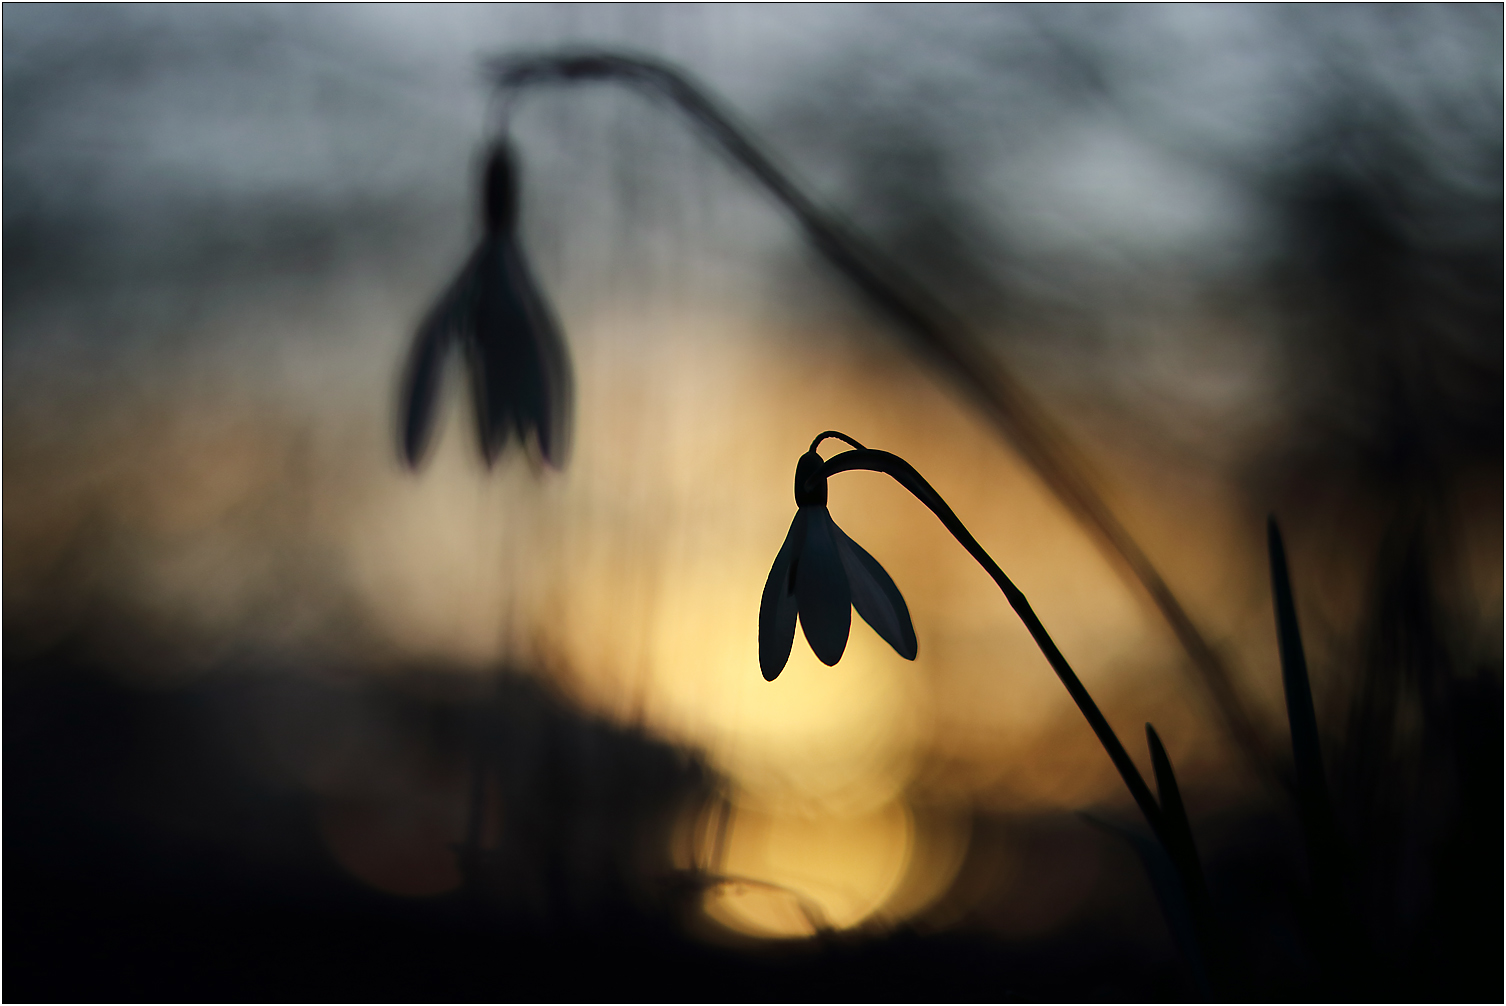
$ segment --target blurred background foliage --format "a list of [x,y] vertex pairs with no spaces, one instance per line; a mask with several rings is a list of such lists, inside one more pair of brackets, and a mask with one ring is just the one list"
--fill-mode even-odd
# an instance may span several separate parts
[[[1075,812],[1134,819],[1109,764],[1007,607],[922,508],[874,474],[833,481],[832,515],[894,575],[913,613],[921,654],[911,666],[859,626],[839,667],[821,667],[802,642],[774,685],[756,669],[758,595],[792,511],[789,476],[812,434],[835,427],[915,463],[1021,586],[1124,738],[1153,719],[1177,765],[1242,994],[1265,997],[1386,988],[1425,998],[1500,994],[1502,19],[1499,6],[918,6],[94,7],[7,5],[4,12],[4,564],[7,919],[11,990],[126,996],[293,987],[495,996],[508,970],[576,985],[580,958],[632,988],[824,988],[1036,996],[1180,997],[1189,987],[1134,855]],[[1281,756],[1262,773],[1237,752],[1160,617],[971,405],[810,250],[784,215],[663,105],[602,85],[528,92],[509,113],[522,167],[523,240],[570,343],[577,379],[576,454],[562,474],[510,453],[490,472],[477,460],[457,368],[430,462],[415,475],[397,463],[397,377],[415,324],[477,237],[477,160],[498,116],[481,70],[484,56],[590,44],[669,60],[713,88],[806,187],[950,307],[1069,433],[1101,490],[1226,662],[1270,753],[1288,750],[1261,525],[1273,511],[1285,529],[1331,783],[1350,852],[1351,932],[1336,949],[1316,933]]]

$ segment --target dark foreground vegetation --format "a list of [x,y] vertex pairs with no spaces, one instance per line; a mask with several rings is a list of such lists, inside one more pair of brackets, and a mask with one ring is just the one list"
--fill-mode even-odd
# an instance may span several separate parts
[[[1007,940],[992,923],[998,909],[985,903],[945,930],[926,925],[776,945],[707,940],[692,918],[693,885],[676,882],[665,853],[668,821],[677,807],[708,792],[713,782],[693,759],[638,734],[589,720],[519,680],[486,701],[495,736],[530,725],[539,774],[512,781],[514,801],[530,801],[528,836],[507,849],[486,894],[404,898],[374,892],[339,868],[321,840],[311,797],[254,772],[246,751],[268,701],[329,710],[330,695],[376,703],[442,748],[474,723],[475,699],[438,692],[420,674],[375,685],[307,684],[288,672],[243,670],[171,691],[125,686],[92,662],[57,654],[7,668],[5,691],[5,997],[25,1001],[657,999],[1173,1000],[1197,997],[1167,939],[1147,941],[1126,929],[1161,923],[1133,856],[1105,836],[1107,887],[1046,935]],[[1428,846],[1411,849],[1425,883],[1406,887],[1412,919],[1388,958],[1365,957],[1338,988],[1311,957],[1299,838],[1288,813],[1257,810],[1196,822],[1221,923],[1232,945],[1228,996],[1238,999],[1381,998],[1420,1001],[1484,1001],[1502,994],[1500,685],[1484,685],[1462,705],[1458,737],[1479,746],[1455,785],[1461,811]],[[987,883],[977,863],[995,834],[1037,831],[1043,848],[1098,839],[1083,821],[1011,822],[979,817],[958,886]],[[506,881],[508,872],[542,880],[531,894]],[[592,780],[614,780],[612,799],[592,797]]]

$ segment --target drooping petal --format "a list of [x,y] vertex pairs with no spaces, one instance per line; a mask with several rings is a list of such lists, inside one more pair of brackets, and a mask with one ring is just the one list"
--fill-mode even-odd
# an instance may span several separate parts
[[441,296],[421,323],[407,362],[402,384],[402,454],[408,465],[416,467],[425,453],[432,431],[445,359],[451,347],[469,328],[474,300],[476,264],[474,255],[459,276]]
[[573,394],[573,377],[569,354],[555,318],[532,275],[520,246],[514,241],[509,243],[511,271],[528,324],[525,331],[530,344],[529,356],[537,361],[537,380],[538,396],[528,399],[533,411],[524,414],[536,432],[540,451],[544,459],[556,468],[562,468],[569,457]]
[[525,442],[530,431],[537,435],[541,454],[551,465],[562,466],[568,446],[571,378],[567,354],[557,328],[530,275],[512,233],[489,234],[478,261],[479,285],[472,352],[480,440],[488,464],[494,461],[514,432]]
[[810,513],[809,523],[796,574],[796,587],[800,621],[809,644],[820,660],[830,667],[840,660],[850,632],[852,598],[846,572],[836,546],[834,523],[825,507],[809,506],[800,508]]
[[483,455],[489,466],[496,460],[516,427],[517,387],[527,381],[523,371],[531,370],[526,361],[518,360],[514,351],[518,330],[527,323],[505,262],[506,234],[488,234],[478,258],[478,286],[475,323],[469,348],[478,434]]
[[809,519],[807,509],[801,508],[797,513],[775,560],[764,589],[759,616],[759,656],[762,673],[766,680],[775,680],[786,664],[792,647],[798,607],[795,589],[795,581],[800,553],[804,543]]
[[912,622],[902,596],[892,579],[877,561],[833,523],[834,540],[850,585],[853,606],[864,620],[905,659],[912,660],[916,657],[918,646]]

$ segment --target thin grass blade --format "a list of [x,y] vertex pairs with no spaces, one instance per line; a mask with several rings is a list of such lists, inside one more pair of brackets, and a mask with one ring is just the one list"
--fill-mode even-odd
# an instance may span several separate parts
[[1274,606],[1293,754],[1299,814],[1307,846],[1314,902],[1313,938],[1331,978],[1341,981],[1358,966],[1362,929],[1346,898],[1348,860],[1333,813],[1324,767],[1308,671],[1298,625],[1283,539],[1273,516],[1268,519],[1268,538]]
[[[1331,829],[1332,823],[1327,782],[1323,766],[1314,706],[1305,655],[1297,620],[1283,540],[1274,516],[1268,519],[1268,540],[1274,607],[1298,794],[1304,818],[1309,828]],[[1329,837],[1323,835],[1320,843]]]
[[1175,854],[1185,851],[1196,857],[1190,826],[1177,782],[1170,761],[1163,744],[1153,726],[1147,722],[1146,731],[1157,786],[1158,798],[1162,813],[1162,827],[1171,843],[1178,847]]
[[1184,958],[1200,996],[1211,1001],[1212,993],[1207,964],[1199,942],[1194,916],[1184,884],[1176,867],[1161,843],[1135,829],[1118,824],[1088,813],[1080,813],[1081,817],[1091,824],[1125,842],[1139,857],[1160,907],[1173,941]]

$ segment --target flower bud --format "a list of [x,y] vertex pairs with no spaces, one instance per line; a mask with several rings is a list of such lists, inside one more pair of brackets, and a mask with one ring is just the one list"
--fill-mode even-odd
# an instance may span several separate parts
[[822,478],[807,490],[805,483],[811,476],[825,461],[816,451],[812,450],[801,456],[798,462],[795,477],[794,492],[797,506],[826,506],[828,499],[827,479]]
[[517,215],[518,197],[517,172],[510,146],[504,141],[498,141],[490,150],[485,172],[483,209],[485,216],[485,225],[489,233],[509,232],[514,227]]

